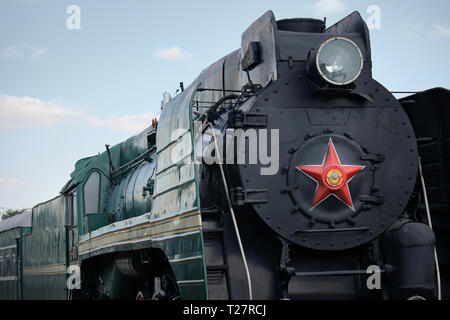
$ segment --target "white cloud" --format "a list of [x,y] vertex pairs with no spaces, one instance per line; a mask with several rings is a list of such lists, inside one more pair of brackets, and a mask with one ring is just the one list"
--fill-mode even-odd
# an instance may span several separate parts
[[12,59],[19,60],[23,59],[31,61],[35,61],[47,53],[48,49],[43,47],[27,44],[23,45],[11,45],[7,46],[4,50],[0,52],[0,57],[4,59]]
[[68,117],[79,115],[77,112],[61,106],[60,104],[54,101],[46,102],[38,99],[32,98],[26,96],[22,97],[18,97],[0,94],[0,129],[20,129],[30,127],[40,127],[53,125]]
[[94,127],[100,127],[108,129],[113,130],[127,131],[135,133],[139,130],[148,124],[154,117],[153,113],[147,112],[148,113],[134,115],[114,116],[108,116],[107,118],[101,119],[97,117],[91,116],[86,116],[87,124]]
[[185,55],[178,46],[177,47],[176,45],[169,48],[160,50],[154,53],[153,57],[157,59],[177,60],[179,60],[185,58]]
[[153,117],[153,114],[149,112],[140,114],[117,116],[112,115],[105,118],[101,118],[93,115],[78,111],[68,107],[65,103],[56,100],[50,101],[43,101],[39,99],[27,97],[18,97],[6,95],[0,93],[0,130],[10,130],[39,127],[46,127],[63,123],[77,123],[77,124],[103,128],[116,131],[126,131],[135,133],[149,123]]
[[21,181],[17,179],[9,178],[1,178],[0,176],[0,189],[3,188],[8,188],[8,189],[21,187],[24,185],[23,181]]
[[421,38],[423,35],[424,30],[424,26],[421,24],[407,24],[400,27],[401,33],[405,35],[409,38],[418,39],[416,38]]
[[346,10],[346,5],[340,0],[318,0],[314,5],[313,9],[316,16],[324,17],[332,15],[339,14]]
[[440,25],[437,24],[433,25],[433,27],[434,32],[433,33],[435,37],[444,38],[449,38],[450,36],[450,26],[444,25]]

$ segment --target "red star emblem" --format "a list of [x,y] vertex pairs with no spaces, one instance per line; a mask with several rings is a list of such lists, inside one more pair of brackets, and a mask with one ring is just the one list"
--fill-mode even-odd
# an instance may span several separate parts
[[340,161],[331,138],[330,139],[328,145],[328,149],[324,157],[322,165],[317,165],[297,166],[296,168],[303,172],[317,183],[316,191],[314,200],[311,206],[310,211],[327,198],[332,195],[334,196],[346,204],[351,210],[355,211],[348,186],[349,181],[360,171],[366,167],[364,166],[348,165],[342,165]]

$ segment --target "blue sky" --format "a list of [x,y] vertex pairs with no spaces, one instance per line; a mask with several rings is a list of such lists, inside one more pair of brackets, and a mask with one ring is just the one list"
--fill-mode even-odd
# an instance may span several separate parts
[[[163,91],[174,93],[181,80],[187,85],[208,65],[239,47],[241,34],[250,24],[267,10],[272,10],[277,18],[304,17],[326,18],[328,26],[357,9],[365,19],[370,16],[366,11],[371,4],[380,7],[381,28],[371,30],[373,69],[374,78],[391,90],[421,90],[437,86],[450,87],[450,60],[448,56],[450,45],[450,1],[319,0],[291,1],[203,1],[73,0],[0,0],[0,207],[15,208],[29,207],[55,196],[67,180],[76,160],[103,151],[106,143],[113,145],[136,133],[146,125],[159,110]],[[66,22],[70,15],[66,11],[70,5],[78,5],[81,11],[80,29],[68,30]]]

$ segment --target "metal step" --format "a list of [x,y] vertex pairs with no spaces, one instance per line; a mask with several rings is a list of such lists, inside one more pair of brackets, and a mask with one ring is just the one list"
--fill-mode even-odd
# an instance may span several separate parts
[[219,227],[217,228],[203,228],[203,232],[204,234],[207,233],[221,233],[225,230],[224,229]]
[[207,276],[208,290],[208,299],[218,300],[231,299],[231,296],[229,288],[229,279],[227,257],[224,243],[223,212],[220,208],[207,207],[201,209],[203,228],[205,259]]
[[207,271],[218,271],[222,270],[223,271],[228,270],[228,265],[219,265],[213,266],[215,265],[210,265],[208,266],[207,267]]

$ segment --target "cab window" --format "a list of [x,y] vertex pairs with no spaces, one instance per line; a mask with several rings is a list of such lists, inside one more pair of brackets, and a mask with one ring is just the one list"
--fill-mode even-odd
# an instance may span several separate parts
[[84,200],[85,214],[98,213],[99,209],[99,200],[100,178],[100,173],[93,171],[89,176],[89,177],[85,183],[83,191],[84,193]]

